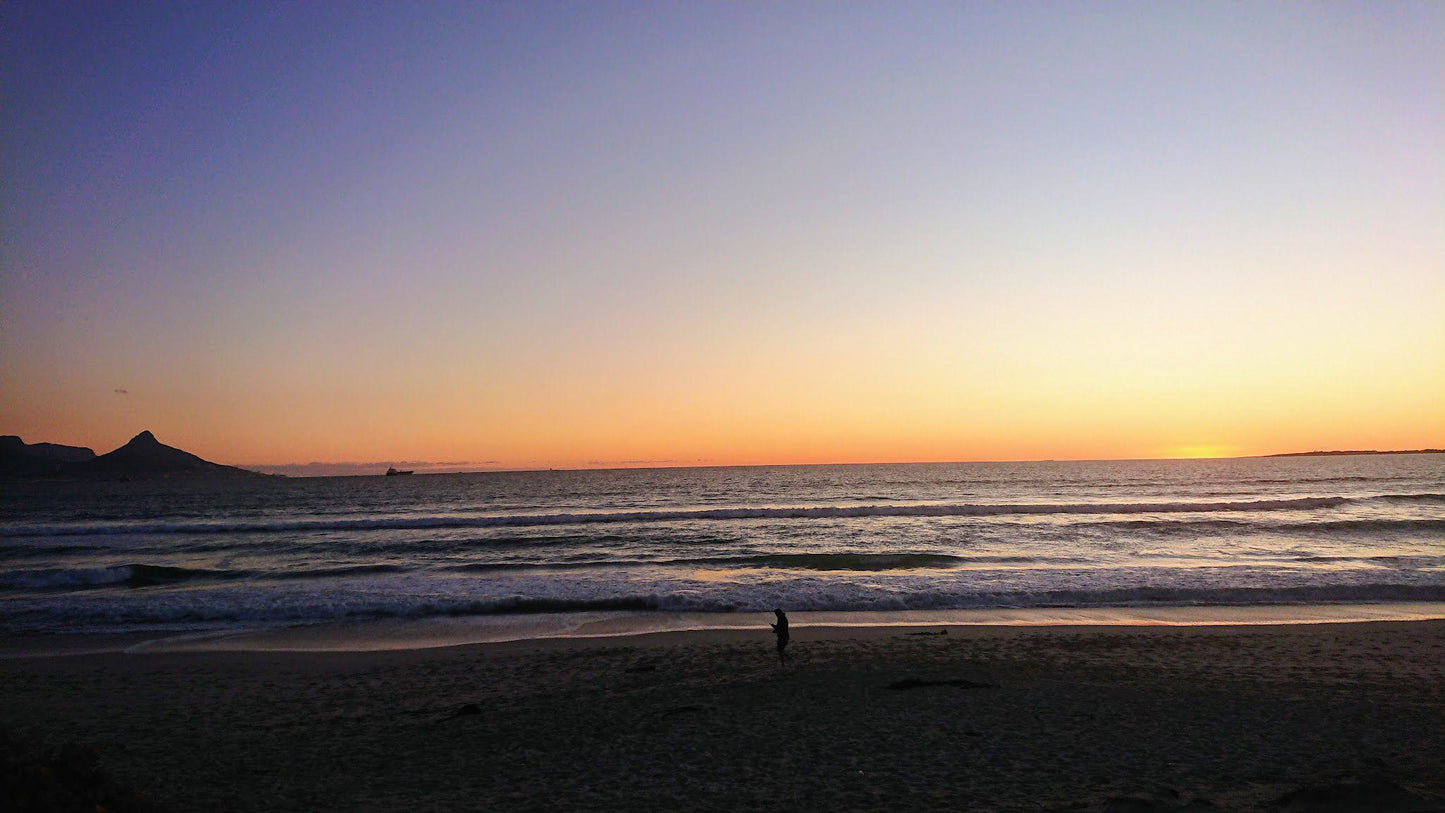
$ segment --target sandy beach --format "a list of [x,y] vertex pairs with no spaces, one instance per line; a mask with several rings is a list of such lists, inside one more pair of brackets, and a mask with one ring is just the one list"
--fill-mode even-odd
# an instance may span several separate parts
[[1004,627],[795,629],[790,666],[779,668],[767,630],[666,633],[622,638],[550,640],[370,653],[227,652],[65,655],[0,659],[0,723],[30,747],[74,741],[93,749],[105,774],[162,810],[658,810],[662,809],[1243,810],[1428,810],[1445,808],[1445,621],[1240,627]]

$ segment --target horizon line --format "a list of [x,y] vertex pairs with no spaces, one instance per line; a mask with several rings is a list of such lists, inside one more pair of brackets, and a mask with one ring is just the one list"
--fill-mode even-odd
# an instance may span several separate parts
[[[888,462],[866,461],[795,463],[685,463],[669,464],[663,461],[647,465],[549,466],[509,466],[494,468],[451,468],[445,463],[434,464],[446,470],[414,472],[418,474],[461,474],[600,471],[636,471],[676,469],[755,468],[850,466],[900,466],[1013,463],[1072,463],[1265,459],[1272,458],[1418,454],[1445,454],[1445,447],[1385,450],[1320,450],[1243,455],[1133,457],[1109,458],[1042,458],[1020,459],[921,460]],[[325,462],[313,461],[306,463],[274,464],[230,464],[248,470],[299,468],[331,466],[360,468],[405,465],[424,467],[431,465],[426,461]],[[319,477],[382,476],[378,474],[353,473],[349,474],[281,475],[296,478]]]

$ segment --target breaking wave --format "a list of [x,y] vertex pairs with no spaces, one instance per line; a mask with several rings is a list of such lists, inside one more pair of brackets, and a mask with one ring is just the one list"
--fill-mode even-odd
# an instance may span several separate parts
[[21,591],[66,591],[114,587],[137,588],[171,585],[191,582],[224,581],[260,578],[285,581],[319,579],[408,572],[409,568],[392,565],[367,565],[260,572],[242,569],[210,569],[141,564],[128,564],[107,567],[87,568],[60,568],[13,571],[0,574],[0,590]]
[[762,568],[817,571],[849,571],[872,572],[952,568],[967,563],[991,564],[1039,561],[1033,556],[991,556],[969,557],[937,553],[885,553],[877,554],[838,552],[834,553],[762,553],[749,555],[684,558],[582,560],[573,562],[548,563],[542,562],[490,562],[459,565],[449,568],[451,572],[478,573],[518,570],[557,570],[654,566],[659,567]]
[[1334,508],[1371,499],[1393,500],[1441,497],[1445,495],[1392,495],[1378,498],[1324,497],[1210,502],[1074,503],[864,505],[800,507],[739,507],[735,508],[539,514],[483,515],[234,521],[230,522],[171,522],[14,526],[0,530],[0,537],[15,537],[265,533],[374,530],[420,530],[636,523],[795,519],[841,519],[883,517],[977,517],[1023,515],[1089,515],[1296,511]]
[[237,572],[154,565],[132,564],[106,567],[88,568],[26,570],[0,573],[0,589],[13,590],[70,590],[119,586],[132,587],[145,587],[191,581],[236,578],[243,574]]
[[1438,503],[1445,504],[1445,494],[1439,493],[1412,493],[1408,494],[1397,494],[1381,495],[1372,499],[1388,502],[1411,503]]

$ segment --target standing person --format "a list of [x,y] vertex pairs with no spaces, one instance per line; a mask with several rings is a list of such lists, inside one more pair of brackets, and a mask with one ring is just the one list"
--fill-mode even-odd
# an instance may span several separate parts
[[777,619],[776,623],[771,624],[772,631],[777,637],[777,649],[781,665],[786,665],[786,656],[785,649],[789,641],[789,622],[785,613],[780,609],[774,609]]

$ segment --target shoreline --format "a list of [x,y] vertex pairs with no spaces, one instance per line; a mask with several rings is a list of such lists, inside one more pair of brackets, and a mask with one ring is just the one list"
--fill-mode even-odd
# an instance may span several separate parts
[[[349,653],[425,650],[479,645],[524,644],[551,641],[596,642],[601,645],[654,636],[721,635],[767,631],[771,613],[617,612],[393,619],[269,628],[204,631],[0,635],[0,659],[98,655],[114,653],[239,652]],[[1377,623],[1410,623],[1445,619],[1445,602],[1197,607],[1056,608],[867,612],[790,612],[793,630],[895,630],[907,628],[1047,628],[1141,628],[1194,629]]]

